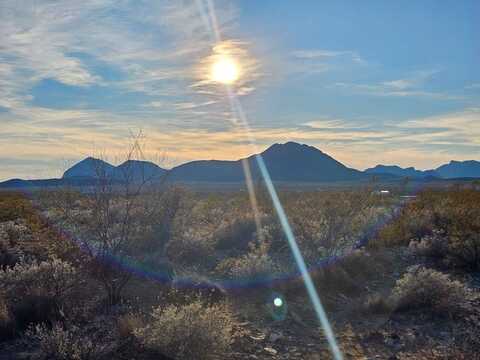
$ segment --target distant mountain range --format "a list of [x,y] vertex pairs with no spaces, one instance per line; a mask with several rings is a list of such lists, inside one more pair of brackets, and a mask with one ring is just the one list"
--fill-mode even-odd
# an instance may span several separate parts
[[[314,147],[293,142],[288,142],[284,144],[273,144],[261,154],[273,180],[283,182],[334,182],[367,181],[374,176],[383,180],[393,180],[407,177],[427,181],[431,179],[475,178],[480,178],[480,162],[472,160],[460,162],[452,161],[433,170],[421,171],[412,167],[406,168],[395,166],[378,165],[362,172],[346,166]],[[261,178],[256,158],[257,154],[246,158],[235,161],[203,160],[189,162],[167,170],[151,162],[135,160],[129,160],[118,166],[114,166],[102,160],[89,157],[76,164],[67,170],[60,179],[31,180],[11,179],[0,184],[0,188],[12,188],[54,186],[69,184],[78,186],[94,184],[99,177],[107,176],[114,181],[120,182],[131,181],[157,181],[167,175],[170,182],[243,182],[245,178],[244,167],[248,163],[254,180]]]
[[407,177],[420,179],[421,178],[436,178],[443,179],[466,178],[480,178],[480,162],[475,160],[461,161],[452,161],[450,163],[442,165],[435,169],[422,171],[420,170],[416,170],[414,167],[402,168],[395,165],[378,165],[373,168],[366,169],[364,172],[368,174],[377,175],[382,175],[389,174],[402,177]]

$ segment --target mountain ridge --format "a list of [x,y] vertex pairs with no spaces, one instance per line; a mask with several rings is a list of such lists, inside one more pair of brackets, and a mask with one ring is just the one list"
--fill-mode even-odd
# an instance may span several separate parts
[[463,161],[451,160],[449,163],[441,165],[434,169],[424,171],[415,169],[414,167],[402,168],[396,165],[376,165],[375,167],[367,169],[363,172],[374,175],[385,174],[390,174],[398,176],[416,178],[420,178],[435,177],[443,179],[466,178],[480,178],[480,162],[475,160],[467,160]]
[[[432,170],[418,170],[413,167],[402,168],[396,165],[377,165],[364,171],[360,171],[346,166],[321,150],[312,146],[289,141],[285,143],[275,143],[260,153],[274,181],[289,182],[327,182],[368,180],[373,176],[380,176],[385,179],[406,178],[424,179],[480,178],[480,162],[475,160],[459,161],[453,160]],[[188,182],[243,182],[245,178],[244,167],[247,163],[250,168],[253,180],[257,180],[261,177],[256,158],[259,154],[254,154],[238,160],[195,160],[176,166],[169,170],[162,168],[152,162],[140,160],[129,160],[117,166],[112,165],[105,161],[91,157],[87,157],[66,170],[61,179],[47,179],[33,180],[11,179],[0,183],[0,187],[4,188],[15,187],[30,187],[34,184],[47,184],[60,185],[64,183],[79,185],[85,184],[90,185],[101,176],[110,176],[116,181],[136,181],[149,180],[154,181],[168,174],[169,181]]]

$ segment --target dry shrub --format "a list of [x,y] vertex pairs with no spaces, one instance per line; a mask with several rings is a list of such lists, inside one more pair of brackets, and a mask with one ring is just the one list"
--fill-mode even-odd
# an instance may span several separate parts
[[2,192],[0,195],[0,222],[10,221],[15,220],[19,218],[24,218],[32,215],[33,211],[31,205],[29,201],[23,194],[14,192]]
[[339,293],[355,296],[359,294],[361,287],[352,274],[348,273],[340,264],[333,264],[323,268],[317,269],[314,275],[314,280],[321,292],[332,295],[336,295]]
[[214,246],[210,235],[201,236],[203,234],[195,232],[193,230],[172,239],[166,246],[166,252],[168,259],[177,264],[200,264],[204,265],[210,263],[214,253]]
[[421,268],[406,274],[397,281],[393,290],[391,299],[394,303],[397,310],[423,309],[428,310],[437,315],[454,315],[462,312],[469,296],[467,288],[459,281],[453,280],[447,275],[432,269]]
[[362,249],[358,249],[351,252],[342,257],[336,265],[341,267],[353,278],[361,280],[365,280],[370,278],[376,275],[381,268],[385,265],[384,263],[386,260],[383,254],[379,252],[374,252],[370,253]]
[[175,279],[172,284],[172,288],[166,293],[166,299],[169,303],[180,304],[187,304],[192,302],[198,300],[206,304],[212,304],[224,302],[227,297],[227,292],[220,284],[205,277],[194,273],[190,273],[180,278]]
[[250,242],[255,239],[256,228],[256,224],[253,216],[244,216],[236,219],[230,224],[219,229],[215,234],[216,244],[215,246],[217,250],[227,251],[231,253],[239,252],[243,253],[248,251]]
[[133,338],[135,329],[143,328],[145,325],[143,317],[139,314],[129,313],[128,314],[122,315],[117,319],[117,328],[120,338],[125,339],[129,339]]
[[278,270],[276,265],[268,253],[268,248],[263,244],[251,247],[251,251],[245,255],[235,258],[228,258],[221,262],[216,268],[217,273],[228,278],[239,280],[251,281],[265,279],[272,277]]
[[383,211],[374,200],[368,191],[359,190],[357,191],[339,191],[315,192],[300,196],[292,196],[284,200],[286,210],[294,231],[302,253],[308,262],[313,262],[325,256],[335,255],[350,247],[357,241],[365,237],[371,226],[385,216]]
[[229,349],[232,340],[235,321],[229,308],[225,305],[218,305],[205,306],[200,300],[190,304],[181,306],[171,305],[165,308],[158,307],[153,310],[151,323],[146,326],[135,330],[134,333],[138,340],[148,349],[167,356],[180,359],[194,359],[199,360],[217,358],[226,358],[226,353]]
[[38,290],[47,295],[60,301],[72,290],[77,281],[77,271],[72,265],[59,259],[54,258],[48,261],[36,262],[37,261],[29,262],[23,259],[13,267],[0,272],[0,288],[11,298],[15,297],[20,298],[26,294],[30,294],[34,293]]
[[376,294],[368,296],[361,309],[361,312],[371,314],[386,314],[391,313],[393,309],[391,301],[386,297],[379,294]]
[[13,247],[7,246],[8,245],[0,241],[0,270],[4,270],[8,268],[13,267],[20,259],[20,258],[23,254],[21,250],[17,248]]
[[480,232],[473,232],[473,231],[468,234],[457,233],[450,236],[448,249],[451,262],[454,265],[474,270],[480,269]]
[[420,251],[442,257],[447,257],[452,265],[475,269],[480,268],[480,193],[477,189],[453,187],[447,190],[426,190],[419,194],[416,199],[408,203],[401,211],[398,218],[381,230],[376,239],[370,242],[368,246],[375,247],[384,246],[407,245],[413,240],[420,243]]
[[76,270],[70,264],[57,259],[41,262],[28,262],[24,259],[13,267],[0,272],[0,290],[4,293],[8,308],[9,308],[15,321],[15,327],[17,331],[23,330],[30,324],[35,323],[50,322],[63,317],[61,310],[65,308],[65,304],[74,287],[77,282]]
[[14,334],[14,321],[11,313],[9,309],[8,304],[5,298],[0,294],[0,339],[4,339],[9,337]]
[[105,350],[98,340],[80,330],[80,328],[73,326],[66,328],[59,324],[55,324],[51,329],[45,325],[38,325],[32,328],[27,331],[27,337],[38,344],[40,349],[38,355],[39,359],[74,360],[85,360],[98,359]]
[[330,295],[345,294],[351,296],[356,296],[360,295],[365,286],[366,282],[372,279],[381,271],[383,271],[384,263],[386,260],[384,255],[380,253],[370,253],[362,249],[358,249],[351,252],[331,263],[313,270],[313,276],[315,282],[321,290],[321,291]]
[[414,240],[410,242],[409,247],[411,249],[418,255],[441,259],[445,257],[448,253],[448,240],[445,236],[444,232],[439,230],[433,230],[432,235],[428,235],[420,239],[420,241],[416,241]]

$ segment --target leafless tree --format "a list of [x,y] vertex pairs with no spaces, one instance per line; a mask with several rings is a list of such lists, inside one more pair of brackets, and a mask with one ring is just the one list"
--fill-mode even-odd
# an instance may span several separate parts
[[149,172],[146,163],[131,161],[144,158],[143,153],[139,139],[135,139],[124,157],[125,164],[120,171],[113,171],[102,162],[95,162],[95,182],[91,189],[89,208],[91,212],[91,219],[82,245],[87,249],[91,260],[90,269],[94,277],[101,283],[107,294],[107,300],[110,305],[117,303],[121,297],[121,293],[133,274],[122,266],[134,262],[147,232],[151,231],[155,214],[161,216],[156,222],[166,221],[158,209],[163,208],[162,200],[167,192],[166,180],[169,172],[159,177]]

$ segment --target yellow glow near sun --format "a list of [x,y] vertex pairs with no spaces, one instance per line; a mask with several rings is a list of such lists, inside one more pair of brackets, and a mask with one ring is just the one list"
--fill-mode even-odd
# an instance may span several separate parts
[[229,84],[233,83],[238,79],[240,74],[238,65],[232,58],[224,56],[220,58],[213,63],[211,70],[211,78],[213,81],[225,84]]

